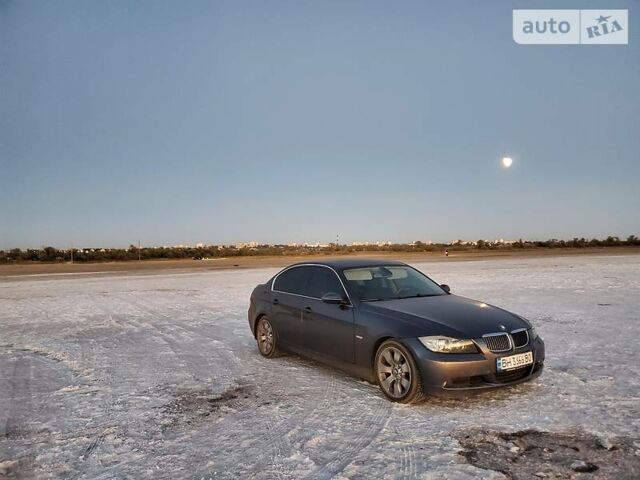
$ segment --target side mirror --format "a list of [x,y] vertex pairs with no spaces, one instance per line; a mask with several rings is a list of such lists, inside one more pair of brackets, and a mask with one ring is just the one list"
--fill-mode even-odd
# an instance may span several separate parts
[[321,299],[324,303],[333,304],[345,304],[346,302],[344,298],[339,294],[334,292],[329,292],[324,295],[323,295]]
[[449,286],[445,284],[441,284],[440,287],[448,294],[450,294],[451,293],[450,288]]

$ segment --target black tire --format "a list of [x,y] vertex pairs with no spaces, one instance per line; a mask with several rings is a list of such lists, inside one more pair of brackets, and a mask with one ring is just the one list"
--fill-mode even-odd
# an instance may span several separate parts
[[374,364],[374,372],[377,382],[385,396],[392,401],[406,404],[416,402],[423,398],[422,378],[413,357],[406,347],[394,340],[387,340],[381,344],[376,353]]
[[256,337],[258,349],[261,355],[267,358],[273,358],[279,355],[279,351],[277,347],[277,335],[268,317],[264,316],[258,320],[256,327]]

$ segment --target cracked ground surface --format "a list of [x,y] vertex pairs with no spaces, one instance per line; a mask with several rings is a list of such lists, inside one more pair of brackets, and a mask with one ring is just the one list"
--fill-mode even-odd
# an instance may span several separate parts
[[510,433],[473,429],[466,432],[459,432],[457,437],[464,449],[461,454],[472,464],[485,469],[500,471],[513,480],[543,478],[573,479],[588,478],[608,478],[620,480],[630,480],[637,479],[640,472],[640,458],[638,445],[629,438],[604,438],[578,430],[570,432],[544,432],[529,430]]
[[[492,303],[530,318],[547,344],[546,370],[538,380],[516,387],[461,399],[429,399],[415,406],[396,405],[386,401],[376,387],[293,355],[268,360],[259,356],[245,318],[251,288],[269,278],[277,270],[264,269],[146,275],[30,277],[0,279],[0,476],[23,478],[355,478],[536,478],[524,466],[525,441],[551,446],[557,437],[578,431],[604,446],[620,443],[629,455],[638,455],[640,431],[640,255],[594,257],[513,259],[415,265],[439,282],[450,284],[454,293]],[[559,463],[581,478],[607,478],[615,469],[614,450],[605,449],[597,460],[566,458]],[[497,462],[482,462],[506,444],[515,471]],[[501,436],[530,430],[543,434],[508,440]]]

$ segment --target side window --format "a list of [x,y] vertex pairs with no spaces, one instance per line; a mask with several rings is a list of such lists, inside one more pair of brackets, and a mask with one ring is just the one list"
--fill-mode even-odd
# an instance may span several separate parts
[[307,295],[316,298],[320,298],[326,294],[331,292],[345,296],[342,286],[335,272],[328,268],[320,267],[310,267],[311,272],[311,282],[310,282]]
[[273,289],[278,291],[302,295],[307,295],[307,287],[309,282],[310,272],[308,267],[294,267],[282,273],[276,278]]

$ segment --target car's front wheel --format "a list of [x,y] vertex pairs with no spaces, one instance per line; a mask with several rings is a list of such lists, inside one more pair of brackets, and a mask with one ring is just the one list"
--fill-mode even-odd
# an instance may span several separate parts
[[383,393],[392,401],[403,403],[412,403],[422,398],[423,394],[421,377],[412,355],[403,345],[396,341],[392,340],[387,340],[380,345],[376,354],[375,361],[375,372],[378,383]]
[[260,353],[265,357],[272,358],[279,354],[276,343],[276,337],[274,329],[271,323],[267,317],[264,316],[260,318],[256,327],[256,339]]

